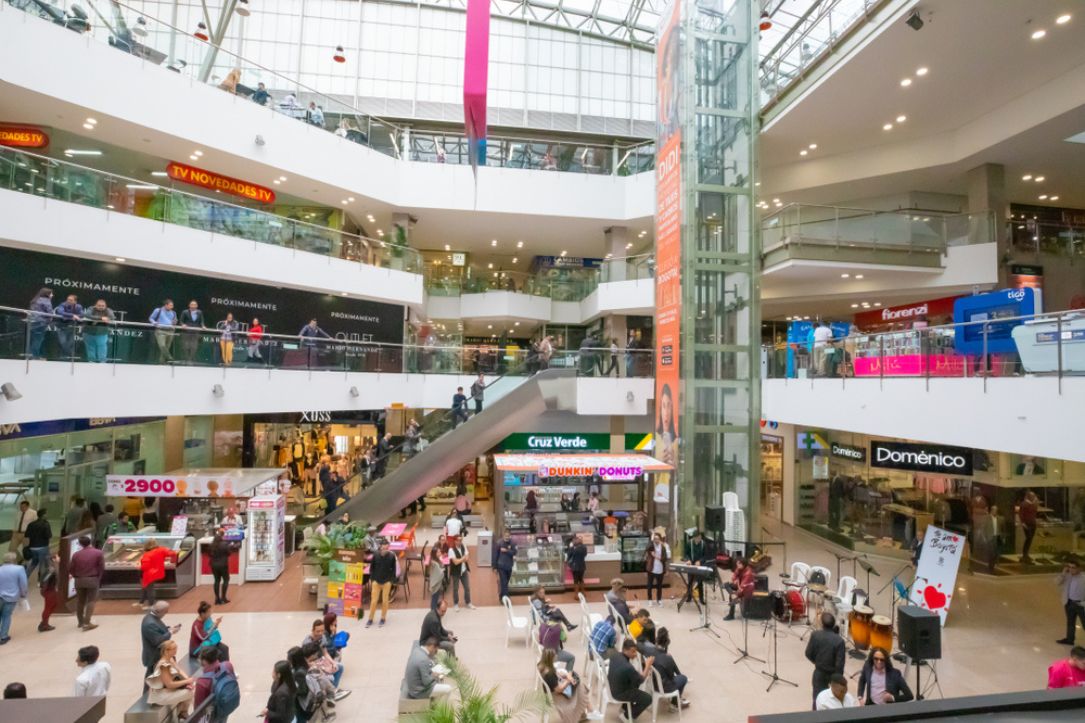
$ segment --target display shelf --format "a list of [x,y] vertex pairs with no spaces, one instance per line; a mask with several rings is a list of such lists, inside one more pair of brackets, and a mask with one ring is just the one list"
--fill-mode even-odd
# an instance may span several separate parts
[[541,585],[550,591],[560,591],[564,589],[564,553],[561,539],[556,537],[538,537],[527,535],[514,535],[513,540],[517,545],[517,551],[509,584],[510,590],[518,592],[529,592]]

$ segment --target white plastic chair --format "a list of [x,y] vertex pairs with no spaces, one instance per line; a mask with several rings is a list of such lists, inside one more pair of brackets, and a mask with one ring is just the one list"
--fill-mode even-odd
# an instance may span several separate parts
[[618,706],[620,710],[624,710],[627,719],[632,720],[632,704],[628,702],[619,701],[613,698],[609,686],[606,668],[599,662],[599,673],[601,684],[598,686],[600,690],[600,704],[598,709],[605,717],[607,710],[611,705]]
[[629,637],[628,629],[624,619],[614,606],[604,596],[604,601],[609,615],[615,623],[617,632],[617,637],[615,643],[615,649],[620,650],[622,643],[626,637]]
[[536,682],[539,689],[546,704],[546,708],[542,711],[542,723],[549,723],[550,716],[549,711],[554,708],[552,692],[546,684],[540,672],[536,668]]
[[652,686],[651,694],[652,696],[652,722],[656,723],[657,719],[658,706],[660,700],[672,700],[677,701],[678,719],[681,722],[681,693],[677,689],[669,693],[663,692],[662,678],[658,670],[653,665],[651,678]]
[[794,562],[791,567],[790,572],[790,576],[786,581],[784,585],[796,587],[804,587],[807,583],[811,569],[808,564],[801,562]]
[[603,615],[596,613],[591,613],[589,609],[583,593],[577,593],[578,598],[581,611],[581,623],[580,627],[582,634],[582,639],[586,642],[590,637],[591,631],[599,621],[603,619]]
[[530,627],[528,618],[514,615],[512,605],[510,599],[506,596],[502,596],[502,603],[506,609],[507,615],[506,637],[505,646],[508,649],[510,634],[514,631],[523,631],[525,636],[525,646],[530,648]]
[[853,592],[857,585],[857,581],[853,576],[841,576],[834,604],[836,611],[837,622],[842,628],[846,627],[848,620],[848,614],[854,609],[851,600]]

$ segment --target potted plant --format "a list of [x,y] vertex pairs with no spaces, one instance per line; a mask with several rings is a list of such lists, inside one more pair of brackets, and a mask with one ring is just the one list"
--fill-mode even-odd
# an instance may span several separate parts
[[351,522],[346,524],[335,523],[330,526],[325,533],[315,533],[302,543],[302,547],[306,552],[306,558],[303,562],[303,571],[306,566],[319,567],[319,580],[317,586],[317,608],[322,610],[327,602],[327,588],[330,562],[338,549],[358,549],[362,547],[364,538],[370,525],[365,522]]
[[438,656],[439,662],[449,669],[448,679],[452,681],[457,694],[433,703],[426,711],[411,715],[406,719],[415,723],[505,723],[544,711],[548,706],[547,699],[537,691],[522,692],[511,707],[500,704],[496,701],[497,686],[484,691],[479,683],[458,660],[441,651]]

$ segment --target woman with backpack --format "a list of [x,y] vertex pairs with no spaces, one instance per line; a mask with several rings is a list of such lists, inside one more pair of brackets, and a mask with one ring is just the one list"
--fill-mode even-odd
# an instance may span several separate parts
[[287,660],[281,660],[276,662],[273,669],[271,693],[263,713],[265,723],[292,723],[295,719],[295,702],[297,695],[297,688],[291,665]]

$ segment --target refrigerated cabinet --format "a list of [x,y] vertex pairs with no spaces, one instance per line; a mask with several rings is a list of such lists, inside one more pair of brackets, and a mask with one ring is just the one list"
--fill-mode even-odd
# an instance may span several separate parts
[[248,556],[245,576],[247,581],[267,581],[277,579],[283,570],[285,555],[285,498],[281,495],[256,496],[249,500],[247,508],[248,522],[247,530]]
[[119,534],[108,537],[103,545],[105,568],[99,595],[104,599],[135,599],[141,596],[142,589],[141,582],[142,572],[140,563],[146,541],[151,538],[161,545],[176,552],[176,560],[167,560],[165,578],[156,585],[156,593],[159,598],[177,598],[196,585],[196,569],[195,538],[191,535],[176,535],[165,533],[141,533]]

